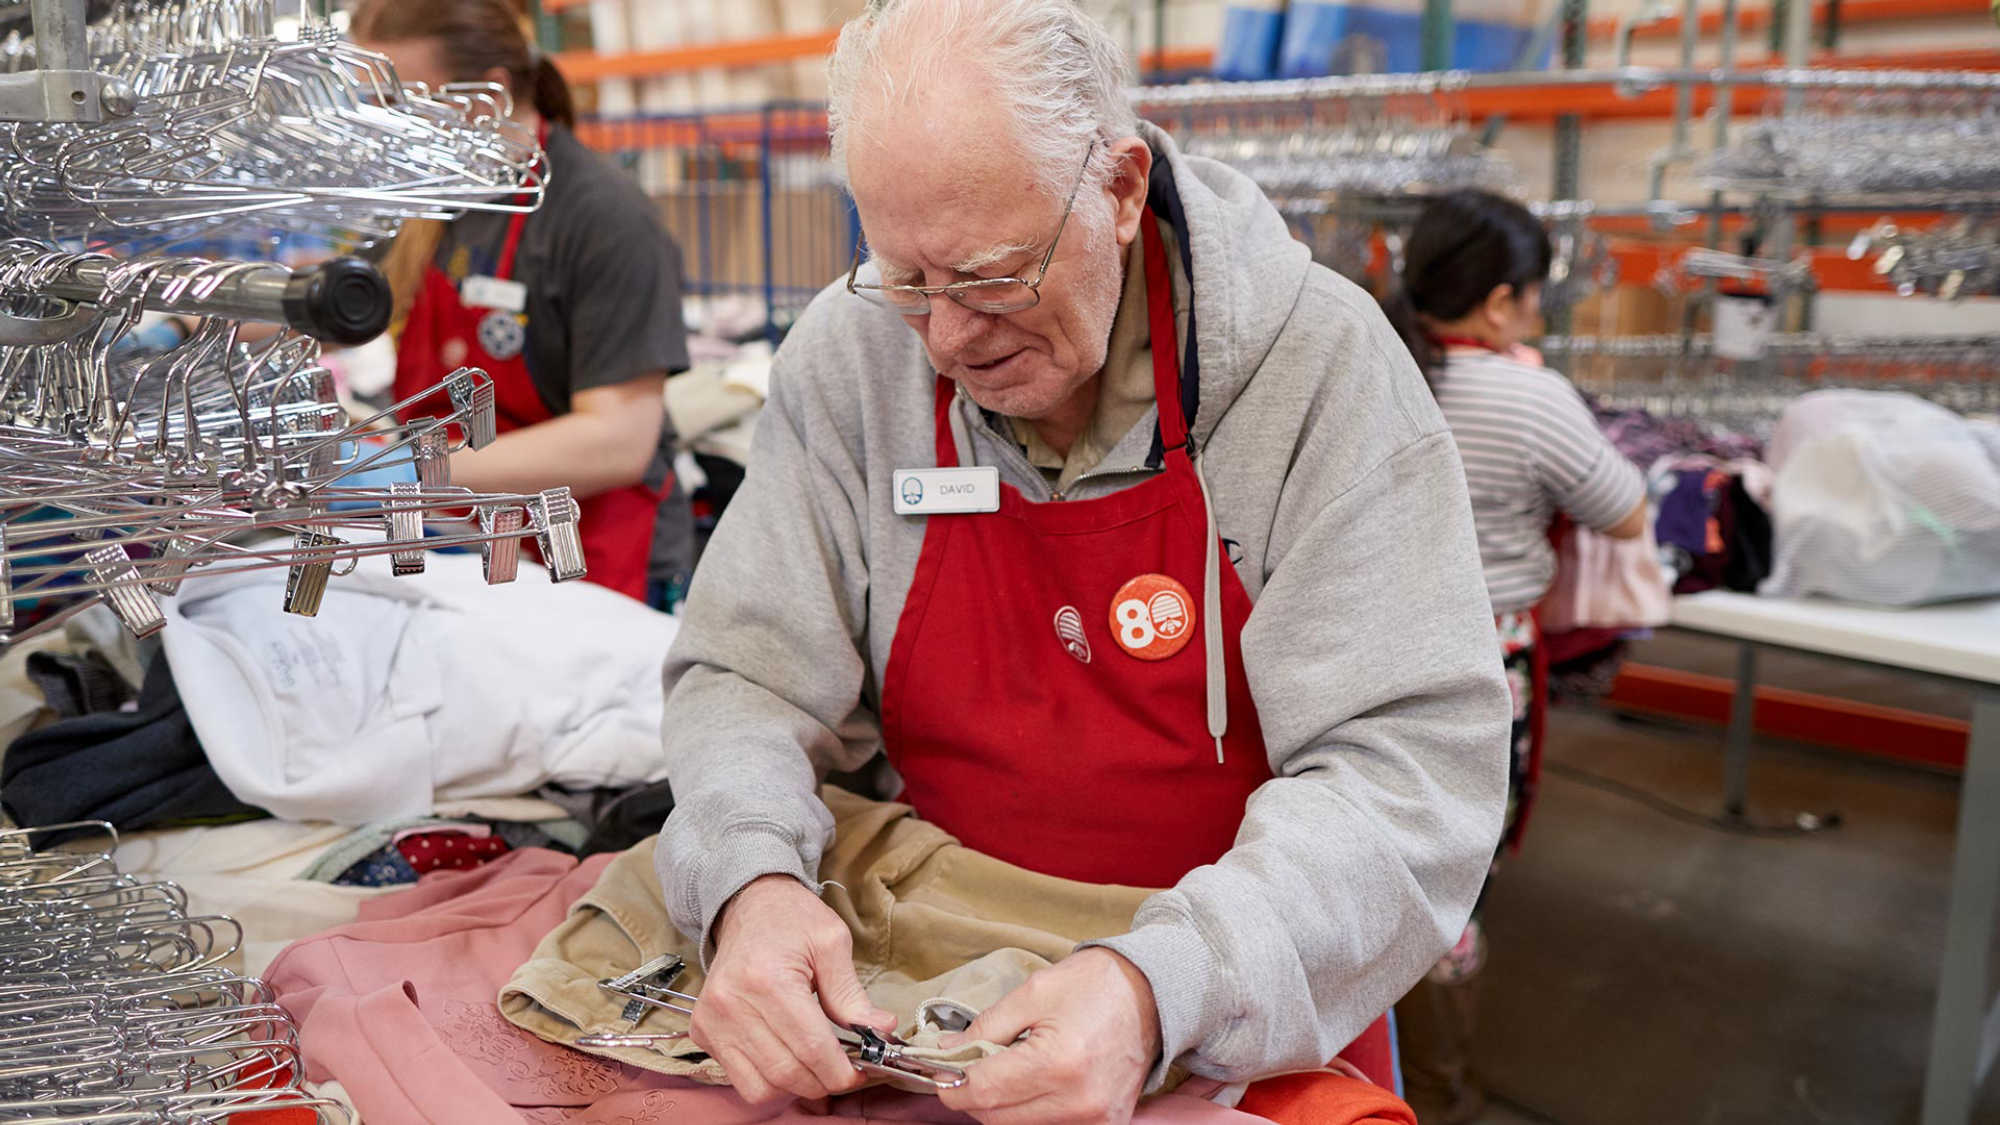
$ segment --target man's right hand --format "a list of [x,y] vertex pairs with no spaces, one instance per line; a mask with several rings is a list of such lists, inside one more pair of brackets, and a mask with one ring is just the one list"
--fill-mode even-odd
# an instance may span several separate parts
[[862,1024],[887,1033],[895,1028],[896,1017],[875,1007],[860,984],[852,959],[852,938],[844,922],[807,887],[788,875],[765,875],[744,886],[724,907],[715,930],[716,950],[690,1025],[692,1041],[721,1063],[737,1093],[749,1102],[760,1102],[781,1091],[812,1099],[853,1090],[865,1080],[843,1051],[828,1021],[844,1026]]

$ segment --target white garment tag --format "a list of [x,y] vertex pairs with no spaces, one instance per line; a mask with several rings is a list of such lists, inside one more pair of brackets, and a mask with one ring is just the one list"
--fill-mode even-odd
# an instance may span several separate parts
[[487,308],[519,313],[526,309],[527,286],[521,282],[480,275],[466,277],[461,284],[460,295],[461,303],[468,308]]
[[992,467],[903,469],[893,472],[893,511],[899,515],[995,513],[1000,508],[1000,488],[997,469]]

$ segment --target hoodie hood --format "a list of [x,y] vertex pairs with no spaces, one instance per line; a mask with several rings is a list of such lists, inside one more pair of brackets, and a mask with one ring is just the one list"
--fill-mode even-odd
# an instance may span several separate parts
[[[1156,160],[1151,198],[1157,210],[1174,225],[1186,275],[1192,279],[1192,324],[1198,359],[1199,397],[1192,415],[1191,436],[1199,449],[1259,369],[1288,322],[1312,266],[1309,249],[1292,237],[1283,219],[1252,179],[1216,160],[1184,154],[1170,135],[1150,122],[1140,122],[1139,134],[1153,150]],[[1162,210],[1176,195],[1183,222]]]

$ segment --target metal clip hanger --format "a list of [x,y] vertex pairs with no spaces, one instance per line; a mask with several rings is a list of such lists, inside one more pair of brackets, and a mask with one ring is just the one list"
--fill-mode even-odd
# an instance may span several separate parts
[[[959,1088],[968,1078],[963,1068],[909,1056],[907,1043],[864,1026],[844,1027],[835,1023],[833,1032],[857,1070],[928,1092]],[[598,980],[598,989],[627,998],[621,1017],[635,1029],[647,1009],[667,1010],[691,1017],[699,998],[668,987],[685,969],[683,958],[670,954],[657,957],[618,977]],[[626,1033],[588,1033],[577,1038],[577,1046],[596,1048],[651,1048],[688,1038],[686,1033]]]

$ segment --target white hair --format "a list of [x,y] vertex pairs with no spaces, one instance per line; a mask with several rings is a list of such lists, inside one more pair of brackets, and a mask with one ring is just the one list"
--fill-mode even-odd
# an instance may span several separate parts
[[[1130,66],[1119,44],[1074,0],[870,0],[867,12],[844,25],[829,63],[829,115],[834,169],[845,183],[848,175],[847,157],[855,133],[867,133],[875,118],[915,102],[949,77],[962,84],[967,68],[977,68],[974,83],[1010,114],[1016,140],[1043,190],[1060,199],[1075,182],[1086,148],[1096,141],[1085,186],[1108,184],[1118,168],[1109,143],[1137,133],[1137,118],[1127,95]],[[857,113],[857,102],[866,95],[869,104]]]

